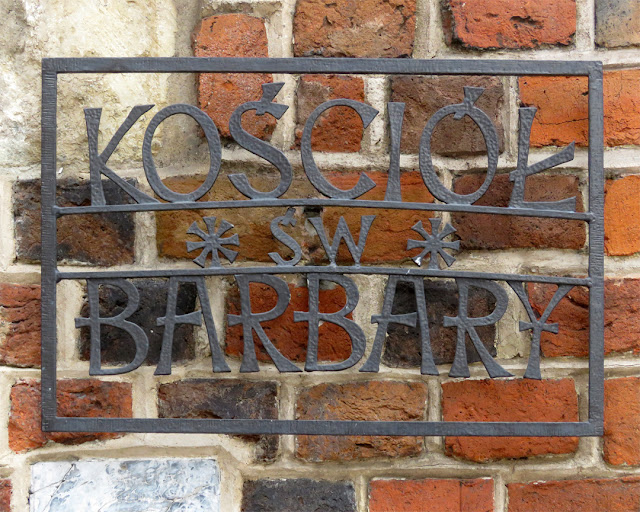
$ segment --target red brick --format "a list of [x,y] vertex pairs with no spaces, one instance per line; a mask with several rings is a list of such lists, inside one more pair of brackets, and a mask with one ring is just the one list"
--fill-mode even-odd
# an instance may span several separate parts
[[604,458],[607,463],[614,465],[640,465],[640,378],[633,377],[605,380],[605,422],[604,445]]
[[[636,321],[637,313],[640,308],[640,279],[605,279],[605,355],[628,352],[640,353],[640,327]],[[589,316],[588,311],[589,297],[588,290],[583,287],[575,287],[560,302],[549,317],[549,323],[559,323],[559,334],[543,332],[541,338],[542,353],[547,357],[571,356],[576,357],[587,357],[589,352]],[[555,292],[557,287],[538,283],[529,283],[530,300],[535,311],[539,314],[543,312]]]
[[[470,380],[444,383],[442,400],[444,421],[492,422],[533,422],[537,421],[554,422],[571,422],[578,421],[578,411],[577,396],[573,380],[569,379],[536,381],[532,380],[508,380],[500,381],[488,379],[486,380]],[[578,446],[578,438],[556,437],[445,437],[445,451],[447,455],[479,462],[512,458],[524,458],[541,455],[566,454],[575,452]]]
[[[289,284],[291,300],[283,315],[275,319],[261,323],[267,336],[284,356],[292,361],[301,362],[305,360],[308,337],[308,322],[293,322],[294,311],[308,311],[308,288]],[[323,361],[342,361],[348,358],[351,353],[351,342],[349,336],[341,327],[325,321],[319,328],[318,360]],[[275,289],[260,283],[252,283],[250,286],[253,312],[266,312],[275,307],[277,300]],[[338,286],[332,289],[320,289],[320,311],[328,314],[341,310],[346,303],[346,294],[342,287]],[[227,327],[225,339],[227,355],[238,356],[243,354],[243,329],[241,325]],[[234,288],[230,293],[228,299],[228,314],[240,315],[240,298],[238,289]],[[256,334],[253,334],[258,361],[272,361]],[[347,317],[352,318],[351,314]]]
[[[588,86],[586,77],[550,77],[534,76],[519,78],[520,96],[521,102],[525,105],[538,107],[531,134],[531,146],[538,147],[551,145],[564,146],[575,141],[578,146],[588,146]],[[604,126],[605,146],[640,145],[640,96],[636,85],[640,79],[640,69],[604,72]]]
[[[298,397],[297,406],[297,418],[303,420],[366,420],[389,421],[421,421],[425,419],[427,394],[426,384],[388,381],[368,381],[344,384],[323,384],[303,390]],[[422,438],[416,437],[370,436],[317,436],[297,436],[296,457],[310,461],[341,461],[379,457],[403,457],[419,455],[424,450]]]
[[[190,226],[195,221],[204,230],[203,217],[212,216],[226,220],[236,226],[228,234],[239,234],[240,247],[229,247],[239,252],[236,262],[248,261],[272,262],[268,252],[277,252],[286,258],[290,257],[284,247],[271,235],[270,222],[273,218],[286,213],[286,209],[262,208],[230,208],[213,210],[187,210],[156,213],[157,237],[156,241],[159,257],[194,259],[199,255],[199,251],[187,252],[186,241],[200,241],[198,237],[186,233]],[[235,199],[246,199],[233,186],[226,176],[220,176],[210,191],[203,197],[201,201],[219,201]],[[185,193],[197,189],[204,180],[204,176],[180,176],[164,179],[163,183],[175,192]],[[260,188],[264,190],[274,189],[280,179],[277,173],[267,173],[262,169],[248,180],[253,184],[260,183]],[[294,182],[286,196],[308,197],[313,195],[307,180],[302,178]],[[297,215],[297,226],[284,229],[302,245],[305,236],[304,221]],[[244,167],[241,172],[248,171]]]
[[432,479],[424,480],[375,480],[370,483],[369,494],[369,512],[416,512],[424,509],[427,503],[429,512],[493,512],[493,481],[489,479],[461,480],[447,479],[440,480]]
[[[303,75],[299,80],[297,92],[296,135],[296,147],[300,147],[300,142],[305,124],[313,110],[326,101],[344,98],[364,102],[364,81],[359,77],[336,75]],[[360,150],[363,133],[363,124],[359,116],[353,109],[346,107],[334,107],[326,111],[322,115],[316,122],[312,131],[311,142],[312,149],[316,151],[335,152],[356,152]]]
[[[536,248],[580,249],[584,246],[586,239],[586,228],[584,222],[572,220],[546,219],[502,215],[453,213],[452,222],[461,240],[461,249],[481,249]],[[577,211],[583,211],[583,203],[582,194],[579,189],[579,179],[575,176],[553,175],[528,176],[525,188],[525,201],[556,201],[576,196]],[[474,205],[508,207],[513,185],[508,174],[495,175],[487,192]],[[477,190],[485,180],[486,173],[462,176],[454,181],[454,192],[461,194],[470,194]]]
[[611,256],[625,256],[640,252],[640,175],[632,175],[616,180],[607,180],[605,188],[605,249],[607,254]]
[[574,512],[637,512],[640,508],[640,477],[634,476],[614,479],[594,479],[536,482],[524,484],[508,484],[509,504],[509,512],[539,512],[543,511]]
[[[329,241],[333,241],[333,235],[338,224],[340,217],[344,216],[356,242],[360,231],[360,218],[365,215],[377,215],[368,234],[366,246],[360,263],[391,262],[406,261],[420,253],[419,249],[407,251],[407,240],[412,239],[420,239],[419,235],[411,229],[418,221],[422,221],[428,231],[431,227],[427,219],[434,215],[430,212],[423,212],[407,210],[393,210],[357,208],[332,208],[323,209],[322,217]],[[418,172],[408,172],[401,175],[400,181],[403,201],[430,203],[434,201]],[[388,176],[387,172],[365,172],[376,183],[376,187],[359,198],[366,200],[384,200]],[[337,187],[346,190],[354,187],[360,176],[361,172],[327,173],[327,179]],[[311,261],[322,264],[328,262],[323,246],[312,227],[313,237],[308,240],[312,244],[307,247]],[[343,242],[339,250],[337,260],[344,263],[352,263],[353,259]]]
[[454,42],[468,48],[488,49],[493,48],[535,48],[545,45],[568,45],[572,43],[576,28],[576,0],[546,0],[515,2],[511,0],[477,0],[473,1],[455,0],[445,0],[444,25],[449,44]]
[[[402,131],[401,148],[402,153],[418,153],[420,141],[425,127],[430,118],[440,109],[449,105],[463,103],[465,86],[482,87],[486,89],[475,104],[486,113],[495,126],[501,150],[504,142],[504,130],[502,124],[504,101],[504,88],[499,77],[445,76],[393,76],[391,80],[391,101],[405,103],[405,114]],[[481,132],[473,120],[466,116],[457,121],[448,116],[439,122],[431,137],[431,146],[433,153],[448,155],[486,154],[486,145]]]
[[[224,14],[209,17],[202,20],[193,35],[193,47],[195,57],[268,57],[268,45],[264,19],[242,14]],[[214,73],[201,73],[198,78],[198,106],[211,117],[223,137],[230,137],[228,123],[233,111],[243,103],[251,101],[258,101],[262,95],[261,84],[273,82],[270,74]],[[270,115],[257,116],[254,111],[243,114],[243,127],[250,133],[259,138],[268,139],[275,128],[276,120]]]
[[336,2],[332,0],[297,0],[294,18],[294,56],[350,57],[406,57],[412,54],[414,40],[416,0],[360,0],[356,2]]
[[[44,446],[49,441],[65,444],[74,445],[90,441],[114,439],[122,434],[101,433],[42,432],[41,427],[41,400],[40,383],[35,381],[23,381],[14,385],[11,390],[11,408],[8,428],[9,436],[9,447],[16,452],[26,452]],[[58,415],[64,417],[108,417],[112,418],[123,417],[132,417],[132,404],[131,385],[127,383],[113,382],[103,382],[92,379],[58,381]]]
[[11,512],[11,504],[12,486],[10,480],[6,479],[0,481],[0,512]]
[[40,363],[41,322],[40,311],[40,286],[34,285],[24,285],[0,283],[0,326],[2,334],[0,341],[0,364],[21,367],[39,367]]

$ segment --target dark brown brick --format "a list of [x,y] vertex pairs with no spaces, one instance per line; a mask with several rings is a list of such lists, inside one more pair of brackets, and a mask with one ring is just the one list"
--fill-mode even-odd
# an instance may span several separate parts
[[[156,325],[157,319],[166,315],[168,295],[168,279],[137,279],[131,281],[138,288],[140,299],[139,308],[127,319],[143,328],[149,340],[149,351],[144,364],[153,365],[158,364],[165,327]],[[119,328],[103,325],[101,329],[101,360],[103,364],[123,365],[132,361],[136,353],[136,348],[130,335]],[[189,324],[179,324],[174,328],[172,359],[173,363],[183,363],[194,358],[195,353],[194,326]],[[116,316],[124,310],[128,302],[126,293],[116,286],[101,286],[99,295],[100,299],[100,315],[104,317]],[[184,283],[179,286],[177,300],[176,314],[182,315],[195,311],[197,293],[195,283]],[[82,360],[89,360],[90,352],[90,329],[84,326],[80,331],[80,355]],[[86,297],[79,316],[89,318],[89,305]]]
[[[58,260],[66,260],[105,266],[134,263],[134,251],[135,229],[132,213],[110,213],[109,214],[69,215],[61,217],[57,222],[58,252]],[[18,181],[14,186],[13,193],[17,260],[23,262],[36,262],[40,260],[41,248],[40,203],[40,180]],[[57,204],[62,207],[79,206],[86,206],[90,204],[90,190],[88,182],[67,179],[58,181],[57,188]],[[129,195],[111,181],[103,179],[103,187],[107,204],[129,204],[133,202]]]
[[[429,120],[439,109],[454,104],[462,103],[464,96],[463,86],[482,87],[486,89],[475,104],[485,112],[494,124],[501,151],[504,143],[504,130],[502,124],[502,116],[504,108],[504,88],[499,78],[486,77],[452,76],[393,76],[391,83],[391,101],[406,103],[401,144],[401,153],[417,153],[424,128]],[[486,154],[486,146],[481,131],[474,122],[467,116],[460,120],[454,120],[452,116],[448,116],[439,123],[433,133],[431,141],[432,152],[444,155]]]
[[350,482],[340,481],[336,482],[311,480],[307,479],[263,479],[265,480],[245,481],[243,489],[242,512],[282,512],[286,511],[305,512],[357,512],[354,485]]
[[[237,380],[209,379],[191,379],[160,385],[158,389],[158,414],[160,418],[237,419],[278,419],[278,397],[277,384],[273,382],[253,382]],[[242,436],[246,439],[256,442],[256,457],[264,461],[272,461],[276,458],[278,450],[278,436],[268,436]]]
[[[323,384],[303,390],[298,397],[297,406],[297,418],[304,420],[366,420],[389,421],[420,421],[425,419],[427,394],[426,384],[388,381],[368,381],[344,384]],[[310,461],[343,461],[376,457],[399,457],[416,456],[423,452],[424,448],[421,438],[413,437],[373,436],[322,436],[310,435],[297,437],[297,457]]]
[[[502,215],[455,213],[452,216],[452,223],[457,230],[456,235],[460,237],[461,248],[470,250],[479,249],[537,248],[582,249],[586,240],[585,223],[581,221],[552,219],[539,219]],[[576,196],[577,211],[584,211],[582,195],[579,189],[579,179],[575,176],[553,175],[536,175],[527,178],[525,189],[525,201],[556,201]],[[513,185],[507,173],[495,176],[487,192],[474,205],[508,207]],[[472,193],[480,187],[485,180],[486,174],[462,176],[454,181],[454,192],[465,195]]]
[[[432,351],[436,365],[452,363],[454,358],[457,333],[456,328],[443,327],[443,316],[457,317],[459,304],[457,288],[454,283],[425,280],[424,284]],[[386,366],[406,368],[421,367],[421,337],[419,328],[395,324],[389,324],[382,361]],[[469,316],[476,317],[489,315],[495,308],[495,297],[488,291],[478,288],[470,288],[469,299]],[[414,287],[408,283],[398,283],[392,314],[410,313],[417,311]],[[495,325],[477,327],[476,329],[484,345],[492,355],[496,356],[495,339]],[[480,359],[472,343],[467,337],[466,348],[469,363],[478,362]]]

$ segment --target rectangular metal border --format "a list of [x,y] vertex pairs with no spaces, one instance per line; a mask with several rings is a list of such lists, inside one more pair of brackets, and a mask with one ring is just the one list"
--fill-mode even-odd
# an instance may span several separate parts
[[[369,435],[403,435],[426,436],[458,435],[467,436],[599,436],[603,434],[604,408],[604,265],[603,74],[601,62],[483,60],[344,59],[327,58],[191,58],[64,58],[42,59],[42,197],[42,367],[42,427],[44,431],[184,433]],[[304,420],[119,418],[75,418],[57,416],[56,385],[56,284],[58,280],[56,220],[58,213],[55,203],[56,187],[56,145],[57,75],[68,73],[195,73],[199,72],[231,72],[309,74],[323,73],[342,74],[372,74],[489,75],[508,76],[512,75],[587,76],[589,87],[589,230],[590,329],[589,362],[589,416],[586,422],[427,422]]]

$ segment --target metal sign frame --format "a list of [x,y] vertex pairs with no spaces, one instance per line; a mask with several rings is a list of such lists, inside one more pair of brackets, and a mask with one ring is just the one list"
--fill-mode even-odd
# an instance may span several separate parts
[[[45,431],[223,433],[232,434],[408,435],[417,436],[450,435],[473,436],[598,436],[603,434],[604,371],[603,313],[604,309],[604,209],[602,64],[597,62],[486,60],[340,59],[283,58],[279,59],[247,58],[55,58],[42,60],[42,426]],[[525,281],[587,286],[589,290],[589,393],[588,422],[469,422],[222,419],[94,418],[62,417],[57,416],[56,388],[56,284],[63,279],[83,279],[223,275],[311,273],[316,275],[355,274],[375,274],[443,277],[508,281],[515,292]],[[419,75],[588,76],[589,128],[589,211],[584,213],[542,209],[523,204],[502,208],[468,204],[424,203],[403,203],[399,201],[365,201],[333,196],[327,199],[294,199],[260,198],[247,201],[144,203],[61,208],[56,205],[56,119],[58,74],[77,73],[230,73],[246,73]],[[588,277],[583,279],[542,276],[495,274],[441,270],[435,267],[412,269],[365,267],[303,267],[287,266],[244,268],[222,267],[168,271],[148,270],[116,271],[59,271],[57,264],[56,221],[60,215],[117,212],[258,207],[268,206],[341,206],[470,212],[583,220],[587,222],[589,244]]]

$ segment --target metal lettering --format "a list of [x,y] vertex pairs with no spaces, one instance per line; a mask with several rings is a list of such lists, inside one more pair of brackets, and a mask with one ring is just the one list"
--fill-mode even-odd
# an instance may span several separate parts
[[346,245],[354,260],[356,265],[360,265],[360,260],[365,247],[369,230],[376,216],[361,216],[360,231],[357,246],[351,233],[344,217],[340,217],[333,239],[332,244],[329,244],[321,217],[315,217],[309,218],[309,222],[313,225],[320,239],[331,265],[336,265],[336,260],[341,240],[344,240]]
[[295,208],[289,208],[284,216],[277,217],[271,221],[270,226],[271,232],[276,239],[293,251],[294,255],[291,260],[284,260],[277,252],[271,252],[268,254],[275,263],[280,266],[295,266],[300,260],[302,256],[301,248],[294,238],[283,231],[279,226],[279,224],[292,226],[296,226],[295,212]]

